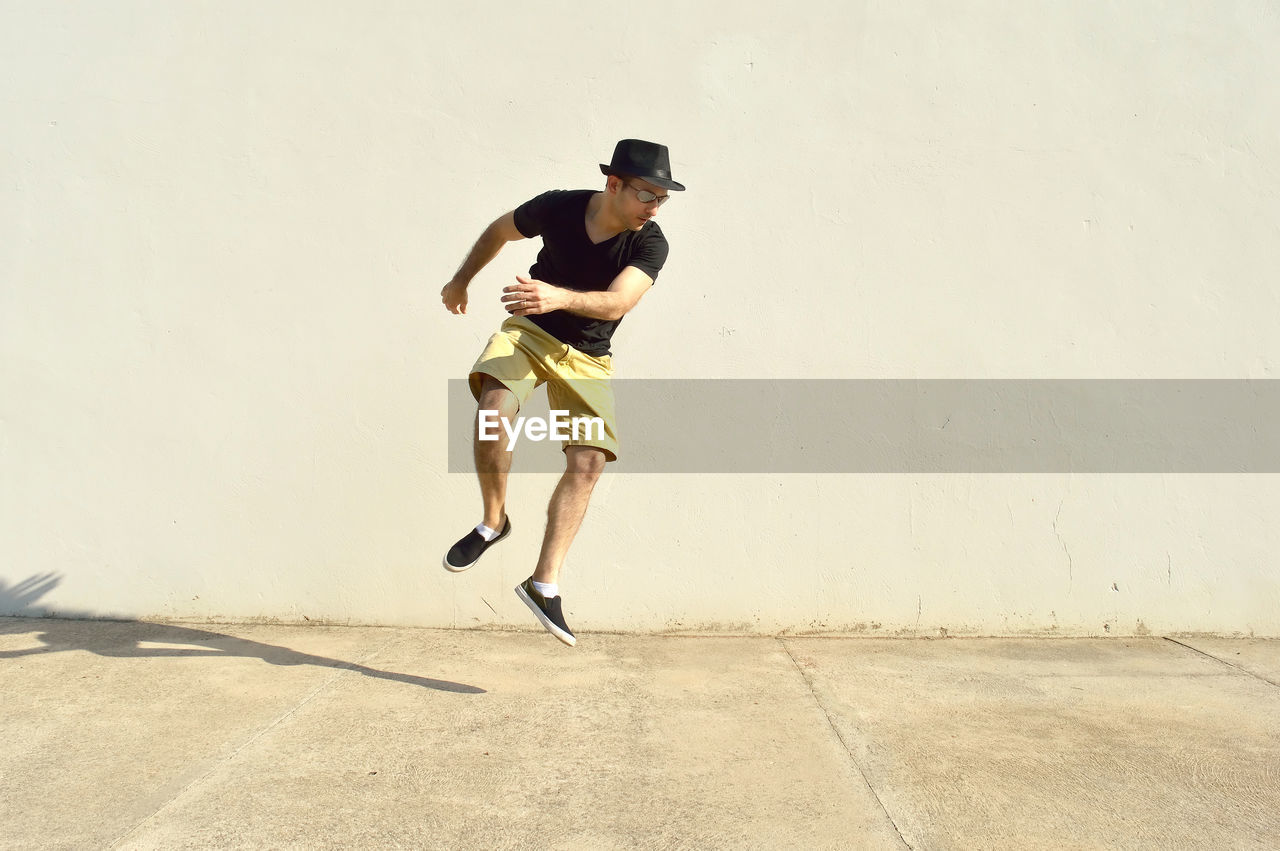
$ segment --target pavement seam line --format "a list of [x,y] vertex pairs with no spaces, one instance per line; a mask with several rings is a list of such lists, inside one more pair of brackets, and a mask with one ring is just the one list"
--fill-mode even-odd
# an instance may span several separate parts
[[863,768],[858,762],[851,749],[835,724],[831,715],[818,696],[811,680],[797,660],[784,639],[779,636],[775,638],[781,645],[809,690],[811,697],[826,719],[831,730],[848,756],[850,762],[858,772],[867,788],[874,798],[905,848],[912,849],[911,845],[903,836],[896,822],[879,796]]
[[218,759],[209,769],[177,791],[152,812],[127,829],[109,844],[107,848],[115,848],[156,818],[191,790],[205,781],[220,768],[232,761],[241,753],[303,708],[345,674],[375,657],[394,642],[392,638],[367,654],[357,662],[344,662],[336,666],[333,674],[314,688],[296,703],[253,734],[226,756]]
[[1274,687],[1280,688],[1280,683],[1227,660],[1168,636],[1163,636],[1165,640],[1192,651],[1233,669],[1262,681]]

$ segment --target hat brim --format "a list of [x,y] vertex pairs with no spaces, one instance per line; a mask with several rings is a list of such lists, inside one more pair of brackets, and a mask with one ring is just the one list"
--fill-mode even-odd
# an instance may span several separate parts
[[601,172],[606,175],[611,175],[640,178],[656,186],[673,191],[685,191],[685,186],[675,181],[670,179],[613,167],[600,163]]

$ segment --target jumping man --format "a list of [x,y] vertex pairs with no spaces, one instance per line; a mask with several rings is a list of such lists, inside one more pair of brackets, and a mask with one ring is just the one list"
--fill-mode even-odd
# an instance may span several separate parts
[[[466,313],[468,283],[511,241],[541,236],[543,245],[527,277],[518,275],[500,298],[509,315],[473,365],[468,384],[478,403],[473,449],[483,504],[483,520],[448,550],[443,566],[456,573],[470,568],[492,546],[509,535],[512,527],[506,511],[506,486],[512,458],[507,427],[493,428],[494,422],[510,423],[534,389],[546,382],[550,408],[587,425],[564,441],[566,468],[551,497],[537,568],[515,591],[549,632],[571,647],[577,642],[564,617],[558,586],[559,571],[584,516],[593,488],[607,462],[617,459],[618,444],[610,377],[612,373],[610,340],[619,323],[655,281],[668,255],[668,244],[654,218],[670,193],[686,188],[672,179],[667,147],[630,138],[617,143],[610,165],[599,166],[607,179],[603,190],[550,191],[531,199],[488,225],[451,281],[442,289],[442,302],[451,313]],[[482,415],[489,428],[480,430]]]

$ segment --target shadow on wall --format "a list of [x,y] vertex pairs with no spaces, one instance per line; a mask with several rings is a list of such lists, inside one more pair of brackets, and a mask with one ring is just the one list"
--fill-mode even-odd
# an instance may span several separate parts
[[47,610],[33,606],[34,603],[57,587],[61,582],[61,577],[51,572],[34,576],[10,586],[4,578],[0,576],[0,616],[10,615],[15,616],[32,617],[45,615]]
[[[12,586],[0,578],[0,614],[15,616],[13,621],[0,620],[0,636],[36,632],[40,647],[0,651],[0,660],[54,652],[80,650],[106,657],[129,658],[181,657],[202,658],[257,658],[268,664],[284,666],[307,665],[350,670],[365,676],[443,691],[464,694],[484,694],[486,690],[479,687],[410,674],[379,670],[356,663],[318,656],[221,633],[181,626],[150,622],[93,620],[90,613],[77,613],[83,620],[45,618],[31,619],[39,610],[31,604],[60,584],[61,578],[54,574],[36,575]],[[143,643],[171,645],[167,647],[145,647]]]

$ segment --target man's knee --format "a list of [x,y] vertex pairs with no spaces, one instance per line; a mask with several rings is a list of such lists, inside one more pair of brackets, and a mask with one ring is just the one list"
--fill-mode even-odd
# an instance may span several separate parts
[[593,483],[599,478],[606,466],[606,455],[604,451],[595,447],[577,446],[570,446],[565,449],[566,459],[566,472],[582,478],[587,481]]
[[478,411],[497,411],[499,416],[505,418],[512,418],[518,413],[519,405],[514,393],[498,380],[486,375],[478,401]]

